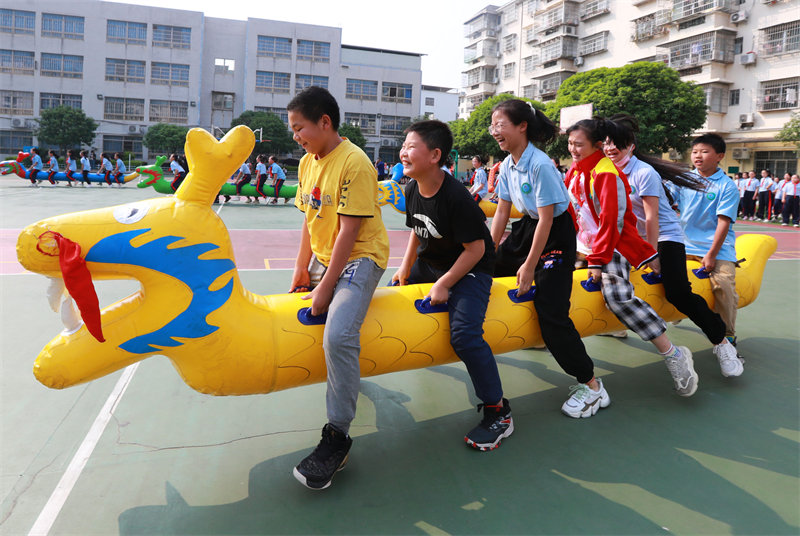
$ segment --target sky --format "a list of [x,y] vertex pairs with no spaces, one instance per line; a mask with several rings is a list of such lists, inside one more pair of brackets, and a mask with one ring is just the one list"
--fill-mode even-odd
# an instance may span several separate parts
[[[425,54],[422,59],[422,84],[460,88],[465,41],[463,31],[463,23],[492,2],[485,0],[406,0],[389,2],[381,0],[294,0],[253,2],[245,0],[170,0],[167,7],[204,12],[206,16],[244,20],[250,17],[337,27],[342,27],[342,44],[406,51]],[[165,7],[165,0],[128,0],[123,3]],[[500,6],[506,2],[494,2]]]

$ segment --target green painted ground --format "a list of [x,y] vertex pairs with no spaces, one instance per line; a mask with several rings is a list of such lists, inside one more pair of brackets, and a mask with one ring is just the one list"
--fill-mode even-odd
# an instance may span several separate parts
[[[686,322],[668,329],[674,341],[692,348],[700,381],[698,393],[688,400],[673,395],[668,371],[642,340],[592,337],[585,340],[612,398],[612,406],[591,419],[571,420],[558,412],[573,380],[562,373],[547,351],[524,350],[497,357],[506,393],[512,403],[516,432],[496,451],[478,454],[463,445],[462,435],[479,420],[467,374],[459,365],[392,374],[363,381],[350,464],[324,493],[307,491],[291,477],[291,468],[316,444],[324,417],[324,385],[259,396],[215,398],[190,391],[164,357],[142,362],[53,527],[51,534],[662,534],[797,534],[800,530],[800,358],[798,261],[769,261],[760,298],[738,314],[739,350],[746,357],[745,374],[739,379],[723,379],[709,346],[696,327]],[[46,307],[44,278],[33,275],[0,276],[0,535],[27,534],[120,375],[62,391],[50,391],[36,382],[30,371],[37,352],[61,327],[57,316]],[[35,190],[0,179],[0,226],[15,229],[42,217],[149,197],[140,190]],[[296,228],[300,220],[296,210],[246,206],[224,207],[221,214],[230,228]],[[288,271],[242,273],[248,288],[260,293],[282,292],[290,283]],[[131,282],[102,282],[97,285],[103,305],[131,292]],[[387,227],[402,229],[403,217],[385,208]]]

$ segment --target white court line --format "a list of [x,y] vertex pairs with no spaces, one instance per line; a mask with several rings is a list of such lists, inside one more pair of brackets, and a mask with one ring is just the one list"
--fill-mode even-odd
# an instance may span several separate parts
[[102,408],[59,482],[38,517],[27,536],[46,536],[50,531],[53,525],[88,461],[139,365],[138,362],[126,368]]

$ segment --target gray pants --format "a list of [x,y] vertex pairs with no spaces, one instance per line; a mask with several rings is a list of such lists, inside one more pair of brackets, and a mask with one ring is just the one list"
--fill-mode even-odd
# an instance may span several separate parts
[[[327,370],[327,391],[326,398],[328,422],[347,434],[351,423],[355,416],[357,399],[360,387],[360,330],[373,295],[384,270],[369,258],[359,258],[348,263],[339,278],[329,308],[323,336],[323,348],[325,355]],[[313,265],[310,269],[313,284],[319,270]],[[313,259],[312,265],[320,263]]]

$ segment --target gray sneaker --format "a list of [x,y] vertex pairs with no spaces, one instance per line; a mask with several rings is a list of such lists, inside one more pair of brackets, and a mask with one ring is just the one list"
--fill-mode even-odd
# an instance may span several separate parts
[[692,354],[687,347],[681,346],[677,348],[680,352],[679,356],[665,359],[665,363],[673,379],[676,392],[681,396],[687,397],[691,396],[696,392],[699,382],[698,376],[694,369],[693,363]]
[[739,358],[736,348],[728,341],[724,339],[723,343],[713,346],[713,353],[717,356],[721,369],[722,375],[726,377],[731,377],[740,376],[743,372],[743,360]]

